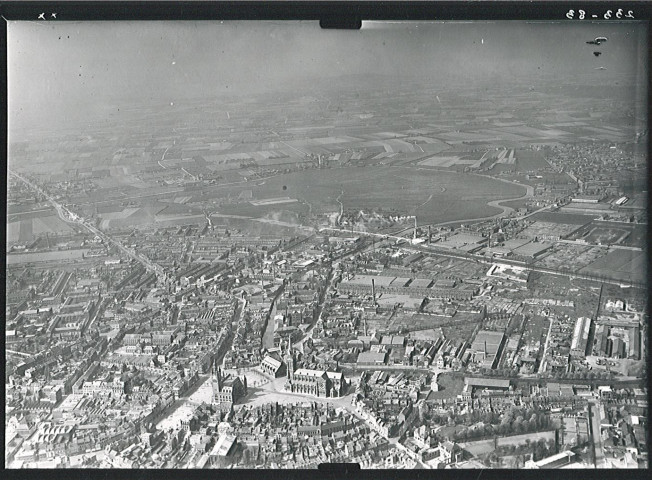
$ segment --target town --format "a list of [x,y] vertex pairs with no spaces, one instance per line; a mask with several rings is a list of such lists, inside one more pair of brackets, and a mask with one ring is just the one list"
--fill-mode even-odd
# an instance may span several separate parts
[[[592,68],[585,77],[561,74],[555,91],[518,79],[487,86],[478,97],[475,85],[449,84],[445,90],[414,78],[369,89],[335,86],[322,79],[305,92],[180,102],[164,106],[133,105],[84,129],[12,141],[7,176],[5,467],[15,468],[316,468],[322,463],[353,462],[366,469],[573,468],[648,468],[647,397],[647,128],[627,113],[640,99],[632,95],[617,108],[604,92],[612,92]],[[586,96],[574,95],[587,84]]]

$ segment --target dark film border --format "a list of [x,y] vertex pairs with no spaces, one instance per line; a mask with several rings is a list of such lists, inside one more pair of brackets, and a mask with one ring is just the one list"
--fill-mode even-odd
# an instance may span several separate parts
[[[464,21],[521,20],[537,22],[572,22],[578,25],[584,23],[649,22],[652,17],[652,0],[626,2],[618,1],[581,2],[563,1],[470,1],[466,0],[435,2],[387,1],[344,1],[328,2],[317,1],[184,1],[180,2],[164,1],[63,1],[47,2],[17,1],[0,3],[0,16],[6,21],[37,21],[40,14],[45,12],[47,21],[97,21],[290,20],[319,21],[335,29],[338,25],[350,28],[363,20],[432,21]],[[550,472],[543,470],[443,470],[433,471],[411,470],[350,470],[341,471],[263,470],[229,470],[228,479],[305,479],[307,474],[316,479],[433,479],[550,479]],[[145,479],[178,478],[176,470],[11,470],[10,478],[23,479],[39,478],[84,479]],[[6,22],[0,22],[0,37],[3,41],[0,51],[0,62],[3,67],[0,83],[2,101],[0,123],[2,170],[6,178],[7,140],[7,79]],[[629,470],[622,472],[615,470],[556,470],[553,475],[563,478],[598,478],[602,480],[621,480],[624,474],[629,478],[649,478],[643,470]],[[224,475],[226,471],[185,470],[182,479],[204,479]],[[633,11],[635,19],[617,19],[612,13],[620,9]],[[648,66],[652,58],[652,29],[648,28]],[[652,89],[648,77],[648,120],[650,110]],[[648,257],[648,275],[652,274],[652,258]],[[584,19],[579,19],[578,10],[588,12]],[[570,9],[575,11],[573,18],[567,18]],[[650,141],[648,147],[648,158],[652,157]],[[2,207],[6,217],[6,202],[2,201]],[[648,396],[652,386],[648,375]],[[603,16],[610,10],[612,14],[608,19]],[[4,283],[5,278],[4,269],[0,275]],[[648,211],[652,199],[648,195]],[[648,327],[648,347],[651,332]],[[51,17],[51,13],[56,13],[56,20]]]
[[[55,21],[50,17],[51,13],[57,13],[57,20],[75,21],[80,20],[251,20],[279,19],[292,20],[318,20],[347,22],[358,22],[362,20],[500,20],[571,21],[577,22],[606,21],[613,22],[622,21],[649,20],[652,16],[652,1],[577,2],[535,1],[468,1],[464,0],[435,2],[427,1],[416,2],[396,1],[295,1],[226,1],[222,2],[202,1],[133,1],[76,1],[67,2],[18,1],[1,3],[0,12],[6,20],[36,20],[41,13],[46,13],[46,21]],[[619,8],[626,12],[631,10],[633,18],[616,18],[615,13]],[[579,17],[578,10],[586,12],[583,21]],[[568,10],[575,10],[572,18],[567,17]],[[610,9],[611,13],[608,19],[604,17]]]

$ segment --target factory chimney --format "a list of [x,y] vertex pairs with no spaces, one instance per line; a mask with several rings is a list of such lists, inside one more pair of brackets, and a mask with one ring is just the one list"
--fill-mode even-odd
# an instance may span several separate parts
[[373,304],[375,307],[376,303],[375,285],[375,280],[373,278],[371,279],[372,285],[372,290]]

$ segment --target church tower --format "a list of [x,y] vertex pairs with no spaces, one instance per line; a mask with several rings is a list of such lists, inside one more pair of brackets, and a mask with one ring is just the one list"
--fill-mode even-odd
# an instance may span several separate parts
[[213,361],[212,373],[213,377],[214,389],[217,388],[217,392],[221,392],[222,390],[222,383],[223,381],[221,369],[219,365],[218,364],[217,359]]
[[286,359],[285,359],[287,367],[287,376],[289,380],[292,380],[296,365],[295,364],[295,359],[292,350],[291,342],[288,338],[288,344],[286,354]]

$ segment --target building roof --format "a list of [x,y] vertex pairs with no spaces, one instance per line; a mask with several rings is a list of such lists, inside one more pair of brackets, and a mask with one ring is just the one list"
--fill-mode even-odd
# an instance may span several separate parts
[[358,357],[357,362],[360,363],[384,363],[386,356],[386,352],[361,352]]
[[231,435],[224,435],[219,438],[210,454],[215,455],[224,456],[228,455],[229,452],[236,441],[236,437]]
[[504,248],[506,248],[510,250],[513,250],[523,246],[529,243],[532,240],[529,238],[514,238],[504,242]]
[[504,336],[504,332],[498,332],[486,330],[480,330],[477,334],[473,343],[483,343],[486,341],[489,346],[491,344],[496,345],[500,344]]
[[561,460],[564,459],[570,461],[571,458],[574,457],[575,453],[571,451],[565,451],[540,460],[534,463],[538,467],[542,467]]
[[454,287],[456,283],[454,279],[448,279],[443,278],[436,280],[436,281],[434,286],[438,288],[444,287],[445,289],[446,287],[450,288]]
[[347,281],[341,283],[348,283],[354,285],[363,285],[371,287],[372,279],[373,279],[376,287],[387,287],[394,281],[396,277],[392,276],[380,276],[364,275],[356,274],[353,278]]
[[410,278],[406,277],[396,277],[390,282],[393,287],[397,286],[399,287],[403,287],[407,285],[407,284],[410,280]]
[[343,378],[343,373],[341,372],[335,372],[327,371],[326,373],[328,377],[329,378],[333,379],[342,380]]
[[533,242],[514,249],[514,253],[518,255],[524,256],[528,256],[533,257],[551,248],[553,244],[539,242],[535,243]]
[[277,369],[281,366],[282,362],[279,360],[269,355],[268,355],[264,358],[262,363],[268,364],[269,365],[275,369]]
[[297,369],[294,373],[296,375],[308,376],[313,377],[323,377],[326,372],[323,370],[316,370],[300,368],[301,369]]
[[410,285],[410,287],[421,288],[428,288],[433,283],[433,279],[424,279],[416,278],[418,279],[414,279]]
[[509,388],[510,384],[510,380],[506,379],[480,378],[474,377],[466,377],[465,382],[469,385],[473,387],[496,388]]

